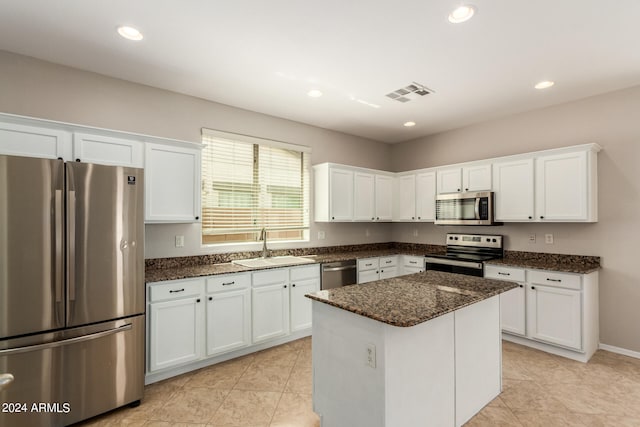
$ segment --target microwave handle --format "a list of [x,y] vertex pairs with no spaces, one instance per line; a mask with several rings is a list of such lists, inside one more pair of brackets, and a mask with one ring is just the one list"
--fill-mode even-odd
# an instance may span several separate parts
[[480,214],[479,210],[481,197],[476,197],[475,202],[475,209],[474,207],[475,218],[476,220],[480,220]]

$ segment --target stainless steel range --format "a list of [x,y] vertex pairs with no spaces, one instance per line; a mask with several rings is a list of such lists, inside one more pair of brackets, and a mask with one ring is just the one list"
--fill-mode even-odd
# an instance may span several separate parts
[[430,255],[426,257],[426,269],[470,275],[482,277],[484,272],[484,261],[503,257],[503,236],[499,235],[485,235],[459,234],[449,233],[446,240],[447,246],[446,254],[442,255]]

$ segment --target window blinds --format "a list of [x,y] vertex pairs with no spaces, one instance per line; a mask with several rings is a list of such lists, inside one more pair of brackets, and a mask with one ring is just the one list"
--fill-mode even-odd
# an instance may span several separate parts
[[[212,241],[254,241],[256,233],[264,227],[270,232],[270,239],[281,239],[302,238],[301,230],[309,229],[309,152],[303,147],[243,136],[203,130],[202,181],[202,224],[203,242],[208,240],[203,236],[224,235],[228,237]],[[296,229],[298,233],[285,233]]]

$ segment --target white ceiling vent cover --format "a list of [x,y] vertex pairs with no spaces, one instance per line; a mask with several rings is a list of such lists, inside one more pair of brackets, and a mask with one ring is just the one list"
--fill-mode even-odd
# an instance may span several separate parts
[[417,96],[424,96],[429,94],[434,93],[434,91],[423,85],[416,82],[412,82],[409,86],[403,87],[385,95],[388,97],[399,102],[405,103],[413,99]]

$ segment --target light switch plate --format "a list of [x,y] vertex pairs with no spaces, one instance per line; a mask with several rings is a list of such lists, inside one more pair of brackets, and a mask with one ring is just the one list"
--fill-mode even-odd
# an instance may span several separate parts
[[529,239],[528,239],[530,243],[536,243],[536,234],[533,234],[533,233],[529,235]]
[[325,232],[323,231],[318,231],[318,240],[324,240],[325,238]]
[[366,364],[372,368],[376,368],[376,348],[374,344],[368,343],[366,349],[366,356],[367,354]]
[[545,234],[545,243],[548,244],[552,244],[554,243],[554,239],[553,234]]

